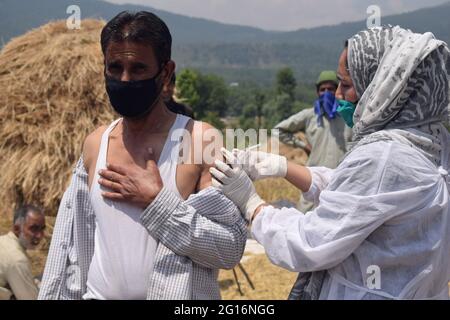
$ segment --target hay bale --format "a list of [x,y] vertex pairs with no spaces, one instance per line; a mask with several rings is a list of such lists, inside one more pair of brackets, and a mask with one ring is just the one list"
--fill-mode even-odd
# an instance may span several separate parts
[[10,214],[13,207],[22,201],[41,204],[49,215],[56,215],[59,201],[70,180],[71,169],[81,153],[84,138],[99,125],[109,123],[114,117],[104,89],[103,70],[103,58],[99,44],[100,32],[105,22],[97,20],[83,20],[80,30],[68,30],[65,21],[52,22],[12,40],[0,51],[0,87],[2,91],[0,98],[0,183],[0,200],[3,205],[0,214]]

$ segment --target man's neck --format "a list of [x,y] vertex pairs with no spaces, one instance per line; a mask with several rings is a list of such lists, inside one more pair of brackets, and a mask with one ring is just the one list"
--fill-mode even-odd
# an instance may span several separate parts
[[20,235],[15,232],[14,230],[10,230],[9,235],[17,244],[17,247],[22,249],[25,253],[27,249],[20,240]]
[[123,132],[124,136],[131,137],[141,137],[147,134],[152,133],[158,133],[163,132],[167,125],[173,118],[173,113],[170,112],[162,101],[160,100],[157,104],[146,116],[139,119],[135,119],[123,118]]

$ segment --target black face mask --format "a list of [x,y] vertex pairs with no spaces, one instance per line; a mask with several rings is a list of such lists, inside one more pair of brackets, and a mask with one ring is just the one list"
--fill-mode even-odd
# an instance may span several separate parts
[[114,79],[109,76],[107,76],[105,71],[105,78],[106,90],[108,94],[110,102],[116,112],[124,117],[133,118],[139,118],[144,116],[152,110],[162,90],[162,85],[159,89],[157,84],[156,79],[159,76],[163,69],[162,69],[153,77],[149,79],[134,81],[122,81]]

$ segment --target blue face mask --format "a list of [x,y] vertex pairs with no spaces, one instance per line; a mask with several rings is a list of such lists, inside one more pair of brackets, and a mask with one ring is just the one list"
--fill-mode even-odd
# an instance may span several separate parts
[[356,106],[354,103],[344,100],[337,100],[339,107],[338,105],[337,111],[339,114],[343,119],[347,125],[351,128],[354,126],[353,120],[353,116],[356,108]]
[[336,118],[338,104],[333,93],[327,91],[318,98],[314,103],[314,111],[317,116],[317,122],[319,126],[323,126],[323,118],[322,120],[323,115],[325,115],[331,120]]

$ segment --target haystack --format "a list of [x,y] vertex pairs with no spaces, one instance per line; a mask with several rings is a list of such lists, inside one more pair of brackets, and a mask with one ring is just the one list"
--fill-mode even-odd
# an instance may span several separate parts
[[103,58],[99,44],[100,32],[105,22],[96,20],[82,20],[80,31],[67,29],[65,21],[52,22],[12,40],[0,51],[0,87],[3,91],[0,95],[0,187],[0,214],[10,214],[15,205],[23,201],[41,205],[49,215],[55,215],[63,192],[70,182],[71,170],[81,154],[83,141],[87,135],[100,125],[109,123],[114,117],[104,89],[103,70]]

